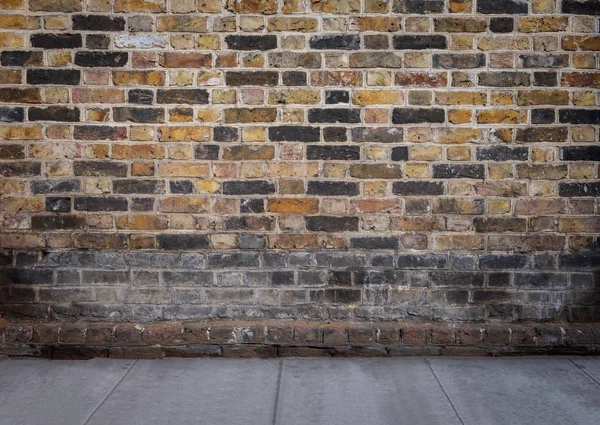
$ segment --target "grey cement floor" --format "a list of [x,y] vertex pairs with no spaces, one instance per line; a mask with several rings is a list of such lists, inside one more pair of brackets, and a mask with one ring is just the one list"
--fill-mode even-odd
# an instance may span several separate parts
[[385,359],[292,359],[278,360],[239,359],[114,360],[98,359],[87,361],[0,360],[0,425],[254,425],[335,425],[377,425],[381,424],[408,425],[600,425],[600,358],[530,357],[526,358],[407,358]]

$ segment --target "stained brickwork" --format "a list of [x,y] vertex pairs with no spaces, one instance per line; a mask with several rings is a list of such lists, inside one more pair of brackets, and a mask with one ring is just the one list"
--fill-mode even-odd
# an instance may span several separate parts
[[500,322],[600,322],[600,143],[599,0],[0,0],[0,315],[11,320],[128,322],[254,320],[357,322],[431,321]]

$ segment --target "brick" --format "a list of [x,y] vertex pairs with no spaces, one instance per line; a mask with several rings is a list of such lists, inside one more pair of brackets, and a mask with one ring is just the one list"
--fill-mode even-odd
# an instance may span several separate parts
[[162,16],[157,18],[157,30],[160,32],[178,32],[201,33],[207,32],[207,17],[200,16],[178,15],[171,15],[169,16]]
[[483,86],[498,87],[507,87],[530,86],[530,75],[526,73],[514,72],[483,72],[478,74],[478,83]]
[[433,54],[433,68],[454,69],[466,69],[481,68],[486,65],[485,54],[470,54],[450,53],[445,54]]
[[162,54],[161,53],[159,63],[161,67],[168,68],[210,68],[212,63],[212,54],[196,53],[186,53],[166,52]]
[[118,122],[152,123],[159,123],[164,122],[164,109],[160,108],[144,108],[122,107],[115,107],[113,111],[114,120]]
[[360,109],[331,108],[316,108],[308,110],[308,123],[360,123]]
[[569,197],[597,197],[600,193],[600,184],[595,182],[591,182],[587,183],[559,183],[559,189],[558,191],[560,196]]
[[600,36],[566,36],[562,38],[562,47],[564,50],[571,51],[583,50],[592,51],[600,51]]
[[397,179],[402,178],[403,174],[402,169],[399,165],[393,164],[354,164],[350,166],[350,176],[355,178],[366,179]]
[[333,35],[329,35],[311,36],[309,39],[309,47],[312,49],[345,50],[358,50],[360,47],[360,37],[356,35],[335,34]]
[[26,67],[43,66],[43,59],[42,52],[30,51],[4,51],[0,53],[0,64],[3,66],[13,66]]
[[29,10],[33,11],[54,12],[76,12],[82,10],[82,0],[66,0],[62,2],[58,3],[51,0],[31,0],[29,3]]
[[267,27],[268,31],[287,31],[310,32],[318,30],[318,20],[313,18],[283,17],[275,17],[273,18],[269,18]]
[[560,159],[566,161],[600,161],[600,147],[596,146],[571,146],[560,148]]
[[184,234],[164,234],[157,237],[158,247],[165,250],[185,250],[208,249],[209,247],[208,237],[206,235]]
[[444,10],[444,0],[433,0],[425,2],[417,0],[394,0],[392,10],[395,13],[423,14],[436,13],[442,13]]
[[93,31],[125,31],[125,19],[122,17],[115,17],[103,15],[72,15],[73,28],[74,30]]
[[521,0],[478,0],[476,9],[478,13],[491,14],[526,14],[528,11],[528,2]]
[[269,50],[276,49],[278,44],[277,41],[277,36],[273,35],[229,35],[225,37],[225,41],[230,49],[235,50]]
[[42,108],[30,107],[28,111],[28,117],[29,121],[48,121],[71,122],[75,122],[80,121],[80,112],[79,108],[71,108],[55,106],[50,106],[52,107]]
[[254,0],[227,0],[226,7],[230,12],[238,13],[251,14],[255,14],[259,13],[264,14],[273,14],[277,12],[277,4],[276,0],[268,0],[264,1]]
[[227,86],[274,86],[278,84],[278,75],[276,72],[266,71],[240,72],[228,71],[225,76]]
[[76,176],[102,176],[125,177],[127,174],[127,163],[118,163],[107,161],[78,161],[73,163],[73,171]]
[[61,34],[50,34],[41,33],[37,34],[32,34],[30,39],[32,47],[51,49],[65,49],[78,48],[82,47],[82,38],[81,34],[71,34],[67,33]]
[[415,109],[407,108],[393,108],[392,121],[395,124],[431,123],[441,123],[445,122],[445,114],[443,109],[433,108],[413,108]]
[[0,107],[0,121],[5,122],[24,122],[24,108],[20,107]]
[[76,211],[127,211],[127,199],[120,197],[74,197],[74,207]]
[[350,243],[353,248],[371,250],[396,250],[399,246],[399,242],[397,238],[393,237],[362,237],[358,238],[351,238]]
[[559,55],[545,54],[541,55],[533,54],[528,54],[524,55],[519,55],[519,61],[523,68],[559,68],[568,66],[569,59],[568,55]]
[[565,142],[567,139],[567,127],[530,127],[532,128],[518,129],[516,139],[519,142],[539,142],[543,143],[548,142],[552,143],[561,142]]
[[474,33],[485,32],[487,29],[487,23],[485,19],[462,18],[447,17],[443,18],[434,18],[434,31],[437,32],[466,33]]
[[309,181],[308,184],[307,194],[311,195],[326,196],[357,196],[359,193],[359,189],[357,183],[319,181]]
[[157,89],[157,104],[208,104],[209,100],[209,96],[207,90],[201,89]]
[[318,209],[318,201],[315,199],[295,199],[293,198],[289,199],[269,199],[268,211],[283,214],[294,214],[315,213]]
[[362,53],[355,53],[351,54],[349,64],[351,68],[401,68],[403,64],[401,56],[395,53],[386,53],[382,52],[374,53],[360,52]]
[[308,145],[306,152],[306,159],[311,160],[356,160],[360,159],[360,148],[357,146],[346,146],[342,145],[334,146]]
[[228,181],[223,183],[223,194],[228,195],[256,194],[270,194],[275,192],[275,188],[273,184],[269,182],[265,181]]
[[413,50],[436,49],[447,49],[447,44],[446,37],[441,35],[397,35],[393,36],[392,43],[394,49],[401,50]]
[[433,166],[433,178],[464,178],[483,179],[485,175],[485,167],[479,164],[459,165],[453,165],[440,164]]
[[477,148],[477,159],[481,161],[527,161],[529,156],[529,149],[524,147],[511,148],[504,146],[495,146],[490,148],[483,147]]
[[570,109],[560,109],[559,112],[559,123],[582,124],[600,124],[600,111],[596,110]]
[[79,70],[32,69],[27,71],[27,75],[26,79],[28,84],[43,84],[66,85],[78,85],[81,79],[81,75]]
[[565,13],[583,15],[599,15],[600,13],[597,8],[597,4],[592,0],[563,0],[562,5],[562,12]]
[[394,182],[392,190],[394,194],[404,196],[443,195],[444,191],[443,183],[436,182],[422,181],[414,181],[410,182]]
[[320,71],[311,73],[311,84],[317,86],[358,86],[362,85],[363,79],[363,75],[361,72],[347,71]]
[[489,28],[491,32],[498,33],[511,33],[514,29],[514,19],[506,17],[499,17],[495,18],[490,18],[490,23]]
[[311,216],[306,218],[306,226],[309,231],[330,232],[358,231],[358,217],[344,217],[322,216]]

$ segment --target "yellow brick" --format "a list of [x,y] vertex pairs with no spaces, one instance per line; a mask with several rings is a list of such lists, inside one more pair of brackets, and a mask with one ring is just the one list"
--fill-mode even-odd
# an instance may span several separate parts
[[427,178],[429,173],[428,172],[429,168],[427,164],[411,163],[413,164],[406,164],[405,173],[407,178]]
[[448,110],[448,121],[453,124],[464,124],[470,122],[472,118],[473,113],[471,110],[461,109],[456,110]]
[[527,120],[527,112],[520,110],[498,109],[496,110],[483,110],[478,112],[477,117],[477,122],[483,124],[514,124],[525,123]]
[[268,100],[268,104],[316,104],[320,103],[321,97],[319,91],[313,90],[294,89],[292,90],[283,90],[273,91],[269,93]]
[[487,93],[483,92],[472,92],[468,91],[462,92],[453,91],[451,92],[436,92],[436,103],[442,105],[485,105],[487,102]]
[[196,188],[196,190],[200,193],[215,193],[219,191],[220,187],[220,183],[216,181],[212,180],[197,180],[195,184]]
[[425,146],[422,145],[418,146],[409,146],[409,160],[424,161],[433,161],[441,159],[441,148],[437,146]]
[[377,90],[361,90],[353,92],[353,103],[357,105],[395,105],[402,104],[404,101],[403,93],[399,91]]
[[158,175],[162,177],[200,177],[205,178],[210,176],[210,168],[208,164],[197,163],[193,162],[172,162],[168,163],[160,163],[158,169]]
[[498,199],[491,199],[493,200],[488,200],[487,205],[489,214],[505,214],[510,212],[511,205],[510,200]]
[[194,198],[187,196],[185,197],[171,197],[160,199],[159,211],[175,213],[203,213],[210,212],[210,198]]
[[199,141],[208,141],[210,137],[210,128],[202,126],[171,126],[167,127],[159,127],[159,140],[163,142]]
[[166,10],[165,0],[114,0],[114,8],[115,12],[165,12]]
[[266,140],[266,129],[263,127],[250,127],[242,129],[242,142],[262,142]]
[[471,149],[466,146],[452,146],[447,149],[447,159],[454,161],[467,161],[471,160]]
[[481,129],[473,128],[444,128],[437,130],[437,142],[445,144],[454,144],[473,143],[479,141],[481,141],[483,137],[483,133]]

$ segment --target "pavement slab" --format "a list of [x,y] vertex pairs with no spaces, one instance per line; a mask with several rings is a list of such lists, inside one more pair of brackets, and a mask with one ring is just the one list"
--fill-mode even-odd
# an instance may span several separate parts
[[276,423],[280,425],[322,424],[333,425],[370,425],[374,424],[389,425],[459,425],[460,421],[431,371],[425,358],[404,358],[402,359],[291,359],[284,362],[282,372]]
[[600,358],[586,358],[583,357],[579,358],[574,358],[570,360],[585,373],[589,376],[594,380],[600,384]]
[[167,425],[171,424],[184,425],[265,425],[272,424],[276,397],[280,360],[240,359],[201,359],[197,360],[181,359],[167,359],[163,360],[140,360],[106,401],[96,412],[86,425]]
[[[600,421],[600,386],[573,364],[568,358],[548,357],[544,358],[500,358],[496,359],[474,358],[436,358],[430,359],[433,370],[465,425],[562,425],[566,424],[589,425],[598,425]],[[596,367],[600,366],[598,359],[592,359]]]
[[136,361],[94,359],[87,361],[12,360],[0,361],[0,425],[82,425],[105,399]]

